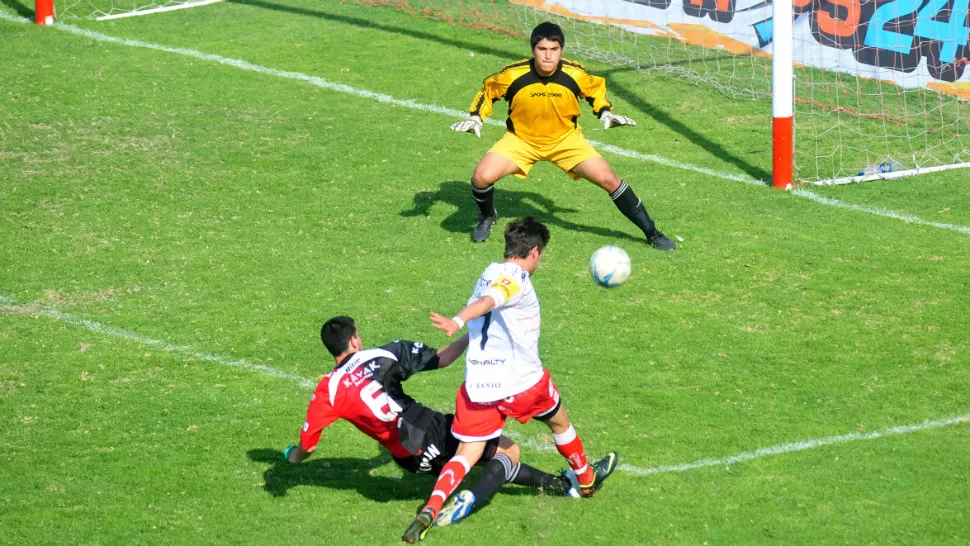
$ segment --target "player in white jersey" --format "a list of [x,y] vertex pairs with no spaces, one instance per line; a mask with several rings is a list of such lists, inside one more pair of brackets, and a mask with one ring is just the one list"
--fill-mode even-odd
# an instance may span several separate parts
[[540,324],[540,306],[529,273],[514,261],[490,264],[481,276],[467,304],[471,305],[487,296],[496,308],[468,321],[469,343],[466,365],[465,387],[471,400],[482,403],[493,402],[526,391],[542,379],[543,370],[538,351]]
[[540,306],[531,280],[550,238],[548,228],[535,219],[530,217],[508,223],[505,232],[505,262],[490,264],[480,278],[467,305],[451,319],[436,313],[430,313],[434,326],[452,337],[467,323],[469,327],[469,344],[466,354],[466,376],[457,396],[455,418],[450,432],[460,440],[456,453],[442,469],[429,500],[401,538],[410,543],[421,541],[433,522],[442,525],[460,522],[474,507],[476,499],[472,492],[463,489],[446,507],[444,502],[457,488],[471,467],[478,462],[490,440],[500,436],[506,419],[512,417],[524,423],[535,417],[550,428],[558,451],[567,459],[582,496],[590,497],[617,466],[617,454],[612,452],[592,465],[588,464],[584,448],[562,405],[558,389],[537,355],[540,326]]

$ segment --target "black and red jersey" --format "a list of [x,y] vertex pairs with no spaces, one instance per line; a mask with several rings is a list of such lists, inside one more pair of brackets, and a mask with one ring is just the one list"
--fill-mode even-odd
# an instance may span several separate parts
[[415,401],[403,392],[400,383],[417,372],[437,369],[439,365],[437,350],[412,341],[395,341],[381,347],[359,351],[348,356],[331,372],[323,377],[313,393],[301,434],[301,448],[307,450],[317,445],[323,429],[341,418],[351,422],[355,427],[387,448],[394,457],[407,457],[413,455],[402,445],[398,430],[399,412]]

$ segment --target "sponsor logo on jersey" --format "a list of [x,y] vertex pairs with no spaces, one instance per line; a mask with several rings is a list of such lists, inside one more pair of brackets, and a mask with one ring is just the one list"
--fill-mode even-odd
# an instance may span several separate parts
[[502,382],[494,382],[492,383],[475,383],[475,389],[497,389],[502,387]]
[[435,444],[430,444],[422,454],[419,460],[419,470],[426,473],[432,470],[431,460],[432,461],[442,453]]
[[489,366],[497,366],[504,365],[506,359],[488,359],[484,360],[468,359],[467,363],[472,365]]
[[552,92],[541,91],[537,92],[532,92],[529,96],[533,98],[540,97],[547,97],[545,96],[556,98],[561,98],[564,94],[560,92]]
[[506,301],[517,295],[520,291],[520,286],[514,279],[506,276],[498,278],[490,287],[496,289],[502,293]]

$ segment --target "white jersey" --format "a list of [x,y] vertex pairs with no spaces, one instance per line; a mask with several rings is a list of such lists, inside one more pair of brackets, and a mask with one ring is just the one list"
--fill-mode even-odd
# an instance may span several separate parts
[[538,383],[544,374],[538,351],[540,327],[540,305],[529,275],[524,269],[511,262],[490,264],[481,276],[468,303],[487,295],[495,299],[496,305],[489,313],[468,322],[469,343],[466,355],[465,387],[471,400],[480,403],[497,401],[521,393]]

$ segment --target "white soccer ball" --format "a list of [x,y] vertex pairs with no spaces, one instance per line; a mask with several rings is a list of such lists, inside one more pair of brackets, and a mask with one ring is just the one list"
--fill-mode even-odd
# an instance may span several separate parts
[[598,284],[608,287],[613,287],[621,285],[627,281],[631,272],[631,263],[628,255],[622,248],[613,245],[598,248],[592,255],[589,266],[589,270],[592,277]]

